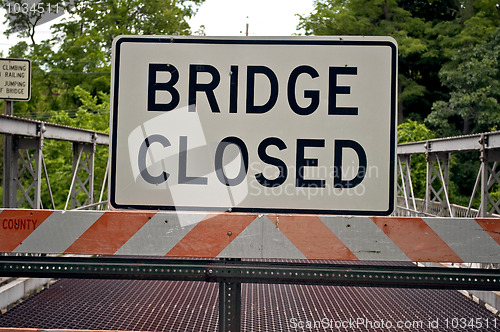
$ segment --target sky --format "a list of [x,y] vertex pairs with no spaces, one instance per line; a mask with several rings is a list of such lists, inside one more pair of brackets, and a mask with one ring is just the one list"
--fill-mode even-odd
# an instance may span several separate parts
[[306,15],[312,12],[313,8],[313,0],[207,0],[201,6],[197,14],[190,22],[191,27],[193,32],[197,31],[199,26],[204,24],[206,36],[244,36],[246,32],[246,24],[249,25],[248,36],[289,36],[299,32],[296,28],[299,23],[299,18],[296,14]]
[[[295,14],[307,15],[313,11],[313,0],[206,0],[199,8],[198,13],[189,22],[192,32],[199,30],[201,25],[205,26],[204,32],[208,36],[245,36],[248,23],[248,36],[289,36],[295,34],[304,34],[304,32],[296,29],[300,18]],[[5,58],[8,53],[8,48],[16,44],[20,40],[14,36],[6,37],[3,33],[7,26],[3,24],[5,11],[0,9],[0,52],[2,51]],[[54,20],[38,27],[36,33],[37,39],[42,40],[50,37],[50,27]]]

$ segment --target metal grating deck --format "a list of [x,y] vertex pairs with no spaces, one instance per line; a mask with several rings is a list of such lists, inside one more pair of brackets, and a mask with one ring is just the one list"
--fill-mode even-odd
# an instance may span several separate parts
[[[337,286],[242,284],[242,331],[360,331],[389,330],[384,328],[377,328],[377,324],[393,324],[393,330],[402,331],[499,331],[500,321],[485,309],[453,290],[423,290],[417,289],[350,287]],[[37,295],[33,296],[0,317],[0,327],[55,329],[135,330],[148,331],[218,331],[218,283],[175,281],[62,279]],[[460,324],[460,318],[479,320],[481,328],[476,325],[452,330],[452,324]],[[397,322],[416,324],[410,328],[396,329]],[[351,323],[347,328],[336,329],[334,324]],[[367,325],[351,325],[362,318]],[[428,326],[439,319],[439,328]],[[307,326],[315,322],[328,325]]]

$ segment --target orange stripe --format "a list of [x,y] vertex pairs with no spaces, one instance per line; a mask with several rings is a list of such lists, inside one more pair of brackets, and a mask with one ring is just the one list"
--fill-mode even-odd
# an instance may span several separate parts
[[120,248],[142,227],[156,214],[154,213],[141,213],[119,212],[106,212],[63,253],[70,254],[114,254]]
[[0,252],[12,252],[17,247],[37,228],[51,215],[53,211],[41,210],[36,211],[34,210],[17,210],[13,209],[11,210],[7,209],[2,211],[0,214]]
[[498,219],[490,219],[483,218],[479,219],[474,219],[500,246],[500,220]]
[[394,217],[371,217],[374,223],[401,249],[410,260],[418,262],[464,262],[461,258],[427,225],[423,219],[419,218],[404,217],[400,218]]
[[312,216],[286,216],[280,215],[274,217],[270,215],[269,217],[277,227],[304,255],[307,259],[323,259],[346,260],[359,260],[345,245],[318,217]]
[[168,252],[166,256],[175,257],[204,257],[211,258],[216,257],[250,224],[257,218],[257,215],[235,214],[219,214],[217,215],[209,215],[202,220]]

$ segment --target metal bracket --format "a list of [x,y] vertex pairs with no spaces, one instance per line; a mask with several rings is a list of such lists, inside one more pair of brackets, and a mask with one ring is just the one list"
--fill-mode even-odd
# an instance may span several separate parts
[[240,331],[241,319],[241,283],[237,282],[221,282],[219,285],[219,331],[222,332]]

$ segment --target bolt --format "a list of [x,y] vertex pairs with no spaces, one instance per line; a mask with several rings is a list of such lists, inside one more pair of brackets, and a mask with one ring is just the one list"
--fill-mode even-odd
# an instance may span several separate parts
[[232,232],[230,231],[228,231],[227,235],[230,236],[232,235]]

